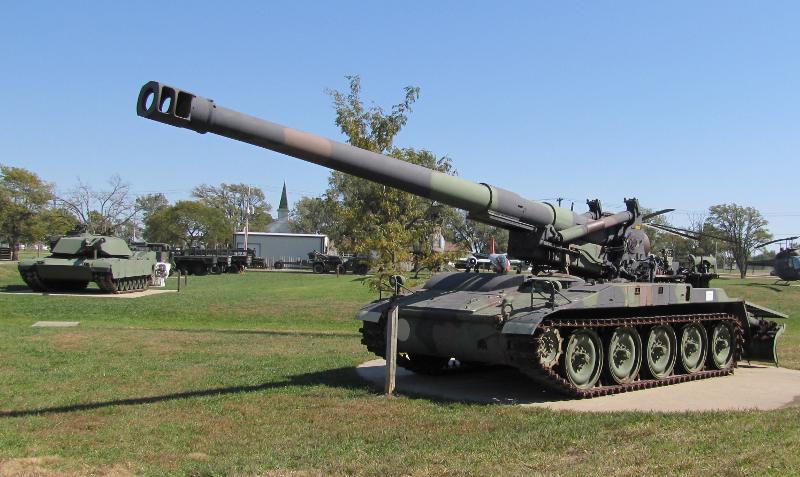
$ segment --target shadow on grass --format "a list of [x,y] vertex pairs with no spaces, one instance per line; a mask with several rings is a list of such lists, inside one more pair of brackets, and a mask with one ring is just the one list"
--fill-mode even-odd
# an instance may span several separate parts
[[782,292],[785,290],[779,287],[781,286],[777,286],[776,287],[777,283],[772,285],[768,284],[756,283],[748,283],[743,286],[752,287],[763,288],[768,289],[772,291],[778,292]]
[[132,397],[103,401],[72,404],[68,405],[29,409],[4,411],[0,412],[0,418],[24,417],[47,414],[58,414],[120,406],[132,406],[210,396],[229,395],[262,391],[293,386],[305,386],[322,385],[341,388],[362,390],[366,388],[365,383],[358,376],[354,368],[347,367],[293,376],[281,381],[251,385],[220,387],[150,396]]
[[0,292],[14,293],[15,292],[22,292],[39,293],[37,292],[33,292],[28,286],[24,285],[6,285],[4,286],[0,286]]

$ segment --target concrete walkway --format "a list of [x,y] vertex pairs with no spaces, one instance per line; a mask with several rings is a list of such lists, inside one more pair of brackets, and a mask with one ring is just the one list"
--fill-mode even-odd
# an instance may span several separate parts
[[0,292],[0,294],[15,295],[57,296],[80,297],[107,298],[129,299],[168,293],[173,293],[178,291],[176,290],[153,288],[144,291],[115,294],[102,292],[96,289],[89,289],[83,292],[78,293],[56,292],[36,292],[32,291],[12,292]]
[[[458,373],[439,377],[418,375],[398,367],[397,376],[397,388],[400,393],[448,400],[521,405],[521,406],[585,412],[644,411],[676,412],[749,409],[770,410],[792,405],[800,405],[800,371],[772,367],[749,365],[745,363],[735,370],[733,375],[590,399],[567,399],[555,393],[545,391],[514,369],[504,368],[490,368],[486,370]],[[364,379],[383,388],[385,363],[381,358],[363,363],[357,369],[358,374]]]

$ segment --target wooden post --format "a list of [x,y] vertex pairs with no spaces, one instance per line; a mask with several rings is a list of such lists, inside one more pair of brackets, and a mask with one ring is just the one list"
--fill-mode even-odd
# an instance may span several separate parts
[[397,334],[398,312],[398,306],[394,305],[389,311],[387,317],[386,340],[386,358],[385,381],[385,394],[391,397],[395,389],[396,381],[397,349]]
[[179,269],[177,269],[177,291],[180,292],[181,286],[181,270]]

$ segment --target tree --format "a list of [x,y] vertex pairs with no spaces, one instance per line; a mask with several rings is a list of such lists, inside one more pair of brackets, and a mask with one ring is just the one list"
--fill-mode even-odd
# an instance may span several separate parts
[[28,242],[38,240],[41,233],[46,227],[44,212],[48,202],[52,197],[52,185],[43,181],[34,173],[22,168],[6,166],[0,166],[0,203],[2,207],[0,214],[0,235],[9,242],[12,250],[12,259],[17,260],[19,246],[22,241]]
[[508,235],[508,230],[467,219],[467,212],[456,210],[454,212],[446,222],[445,231],[445,236],[450,242],[464,244],[472,253],[489,253],[492,239],[494,239],[496,246],[496,252],[500,253],[507,250],[509,233]]
[[244,229],[245,221],[245,211],[249,211],[249,224],[250,230],[266,230],[266,226],[273,221],[270,211],[272,207],[266,200],[263,192],[260,188],[243,184],[229,184],[223,183],[218,186],[212,186],[203,184],[194,188],[192,195],[205,205],[219,209],[222,213],[226,222],[229,234],[232,238],[234,233]]
[[154,194],[148,194],[137,197],[135,202],[137,211],[134,227],[136,227],[140,224],[143,226],[142,235],[144,239],[153,242],[160,242],[151,237],[152,232],[147,229],[148,219],[155,214],[164,210],[170,207],[169,202],[163,193],[158,193]]
[[710,207],[707,223],[712,226],[715,232],[727,241],[725,248],[729,250],[740,272],[741,279],[746,277],[748,262],[756,246],[772,238],[771,234],[766,229],[767,221],[758,210],[752,207],[746,207],[735,204],[723,204]]
[[231,237],[228,233],[227,224],[223,213],[219,210],[197,201],[178,201],[174,206],[162,208],[148,216],[145,223],[148,241],[178,244],[185,246],[198,246],[215,247],[221,244],[226,244]]
[[[339,172],[332,172],[325,197],[319,199],[322,203],[309,200],[296,209],[295,218],[300,224],[324,227],[321,231],[331,236],[340,249],[356,252],[370,252],[375,259],[376,265],[388,273],[399,271],[401,263],[410,263],[415,250],[424,254],[430,246],[430,236],[441,227],[443,206],[417,196]],[[395,137],[406,123],[408,113],[419,96],[419,88],[406,86],[404,100],[392,107],[388,113],[378,106],[365,107],[361,97],[361,85],[359,76],[348,76],[350,92],[329,91],[336,113],[336,123],[352,145],[446,173],[454,173],[450,159],[446,157],[437,157],[429,151],[395,147],[393,143]],[[334,213],[331,220],[319,220],[320,213]]]
[[340,205],[336,200],[332,200],[326,196],[321,197],[303,197],[295,203],[295,206],[292,212],[292,220],[289,222],[290,228],[294,233],[324,233],[330,237],[335,241],[342,236],[340,216],[342,215],[339,209]]
[[79,178],[77,186],[59,199],[62,205],[77,217],[79,222],[86,225],[88,232],[100,234],[119,234],[123,228],[127,229],[138,210],[134,201],[131,196],[129,184],[124,182],[119,175],[114,175],[107,181],[108,187],[102,190],[98,190],[83,182]]

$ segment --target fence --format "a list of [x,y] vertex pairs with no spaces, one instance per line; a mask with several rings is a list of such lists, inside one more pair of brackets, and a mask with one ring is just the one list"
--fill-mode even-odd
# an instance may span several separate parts
[[12,258],[12,251],[10,247],[0,247],[0,260],[11,260]]
[[312,264],[307,257],[276,256],[275,256],[268,257],[264,257],[265,264],[265,268],[270,269],[307,269],[311,268]]

